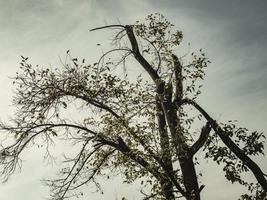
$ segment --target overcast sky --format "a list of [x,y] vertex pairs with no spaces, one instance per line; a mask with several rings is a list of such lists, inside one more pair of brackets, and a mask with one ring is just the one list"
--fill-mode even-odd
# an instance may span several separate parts
[[[211,114],[216,120],[239,119],[241,124],[251,129],[256,129],[267,132],[267,54],[267,11],[267,4],[265,0],[170,0],[74,0],[48,0],[44,1],[38,0],[0,0],[0,88],[1,92],[0,105],[0,118],[4,120],[13,115],[11,102],[13,90],[10,78],[14,76],[19,67],[20,55],[29,56],[32,63],[46,66],[51,65],[59,65],[59,56],[63,56],[69,48],[73,55],[81,58],[85,57],[88,61],[94,61],[101,52],[96,46],[97,43],[108,42],[110,37],[102,32],[90,33],[88,29],[103,25],[116,23],[129,24],[142,19],[148,14],[158,12],[163,14],[179,29],[183,31],[185,44],[189,42],[192,44],[192,50],[201,48],[205,50],[212,63],[207,70],[207,77],[204,87],[204,92],[200,99],[201,103]],[[0,200],[7,200],[40,200],[49,195],[47,190],[38,180],[52,173],[53,169],[43,167],[40,156],[36,153],[30,152],[25,157],[25,164],[21,173],[16,175],[7,183],[0,186]],[[204,175],[203,181],[206,186],[203,192],[203,198],[208,200],[217,199],[237,199],[240,192],[240,188],[224,182],[217,168],[206,165],[201,168]],[[117,179],[112,185],[106,185],[105,195],[98,195],[87,193],[84,199],[114,199],[128,193],[130,199],[138,199],[138,189],[126,190]],[[257,161],[267,173],[267,165],[266,158]]]

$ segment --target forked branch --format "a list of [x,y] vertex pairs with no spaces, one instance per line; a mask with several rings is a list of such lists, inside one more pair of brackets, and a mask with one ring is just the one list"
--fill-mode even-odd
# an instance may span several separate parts
[[254,175],[258,182],[267,193],[267,181],[264,174],[259,166],[248,156],[241,150],[229,136],[218,124],[215,120],[213,120],[211,116],[198,104],[196,102],[189,99],[183,99],[181,104],[189,104],[196,108],[206,119],[210,124],[210,125],[214,131],[218,134],[224,144],[241,160],[251,171]]

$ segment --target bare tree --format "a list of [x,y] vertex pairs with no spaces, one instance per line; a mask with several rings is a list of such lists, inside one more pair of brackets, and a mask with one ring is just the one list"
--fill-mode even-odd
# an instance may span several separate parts
[[[28,58],[22,57],[21,70],[13,81],[16,87],[16,94],[14,98],[14,104],[17,108],[17,112],[11,124],[1,123],[1,131],[7,133],[8,138],[4,142],[1,151],[1,174],[4,181],[20,166],[20,155],[28,147],[35,145],[42,145],[46,150],[46,157],[50,155],[49,148],[51,143],[57,139],[68,139],[81,149],[75,157],[64,159],[69,165],[61,170],[57,179],[45,181],[51,188],[51,199],[63,200],[78,195],[82,195],[79,189],[88,184],[93,183],[100,189],[97,177],[101,176],[108,177],[112,174],[120,173],[124,175],[125,182],[130,183],[140,179],[145,191],[140,191],[145,195],[144,199],[162,199],[171,200],[182,198],[189,200],[200,200],[200,194],[205,185],[199,185],[199,177],[195,167],[198,156],[197,152],[201,149],[205,152],[205,159],[212,159],[222,166],[227,180],[241,184],[248,188],[248,194],[241,195],[240,199],[265,199],[267,188],[266,176],[259,167],[249,156],[263,154],[264,134],[256,131],[251,133],[245,128],[238,128],[235,121],[230,121],[226,123],[220,123],[211,117],[197,102],[197,97],[200,93],[201,84],[200,80],[204,78],[204,70],[209,62],[202,50],[197,53],[189,54],[185,57],[178,57],[175,48],[180,45],[183,36],[181,31],[172,31],[173,25],[160,14],[153,14],[148,16],[144,23],[137,22],[133,25],[112,25],[96,28],[90,31],[100,31],[104,29],[111,29],[116,32],[112,42],[113,49],[103,54],[97,63],[87,65],[84,60],[71,57],[68,51],[66,62],[62,62],[63,67],[51,69],[31,66],[28,62]],[[64,117],[64,110],[74,103],[80,105],[86,111],[86,115],[80,122],[74,122]],[[132,57],[142,67],[143,71],[136,79],[127,71],[127,61]],[[256,183],[250,183],[243,179],[243,174],[249,171],[256,177]],[[116,71],[120,66],[124,67],[126,76],[120,76]],[[200,122],[205,125],[201,128],[196,128],[195,122]],[[189,109],[195,110],[193,114]]]

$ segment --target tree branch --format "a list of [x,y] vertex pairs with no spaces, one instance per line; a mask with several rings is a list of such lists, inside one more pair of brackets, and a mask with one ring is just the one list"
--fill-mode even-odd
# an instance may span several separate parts
[[92,29],[89,31],[93,31],[108,28],[124,28],[126,31],[128,37],[130,41],[132,47],[132,51],[136,59],[148,73],[150,75],[154,82],[160,79],[159,75],[158,75],[156,70],[153,69],[153,68],[141,54],[139,50],[138,44],[135,36],[133,30],[132,26],[128,25],[125,26],[121,25],[108,25],[110,26],[105,26]]
[[115,49],[112,49],[104,53],[103,54],[99,59],[97,63],[99,64],[97,65],[99,65],[102,59],[110,53],[114,52],[115,51],[127,51],[131,53],[132,52],[131,49],[125,48],[119,48]]
[[209,122],[208,121],[204,127],[203,126],[200,134],[200,135],[197,141],[190,147],[190,151],[192,156],[196,154],[197,152],[205,143],[211,130],[211,127]]
[[158,63],[156,71],[159,71],[161,64],[162,61],[161,60],[160,52],[159,51],[156,47],[149,39],[145,38],[142,38],[149,43],[154,49],[157,55],[158,61]]
[[[119,115],[106,105],[96,100],[89,98],[86,96],[82,96],[78,95],[68,94],[69,95],[77,97],[75,98],[80,98],[86,101],[86,102],[91,104],[97,107],[105,110],[110,113],[116,118],[120,120],[124,120]],[[160,157],[159,157],[154,153],[152,149],[150,149],[147,145],[135,132],[131,131],[130,130],[130,134],[136,139],[137,139],[144,148],[159,164],[164,165],[163,168],[165,168],[165,164],[161,161]],[[126,129],[128,130],[129,127],[123,122],[122,122]],[[161,121],[162,120],[166,121],[165,120],[163,115],[163,119],[161,117]],[[166,124],[165,122],[165,124],[164,127]]]
[[93,99],[85,95],[78,95],[70,93],[66,93],[67,95],[82,99],[83,100],[87,102],[87,103],[97,107],[101,109],[105,110],[113,115],[114,117],[119,118],[120,118],[120,116],[108,106],[101,102],[95,99]]
[[100,29],[113,28],[125,28],[125,26],[121,25],[117,25],[119,24],[115,25],[109,25],[95,28],[89,30],[91,31],[100,30]]
[[194,101],[187,99],[183,99],[181,104],[189,104],[196,108],[206,119],[210,124],[212,128],[219,136],[223,142],[239,159],[251,170],[258,182],[266,192],[267,190],[267,181],[265,178],[264,174],[258,165],[239,148],[231,139],[226,132],[222,130],[222,129],[215,120],[213,120],[207,112],[198,104]]
[[[165,179],[163,175],[154,167],[153,167],[139,155],[133,152],[126,144],[120,136],[118,139],[118,147],[117,145],[118,150],[127,155],[132,159],[134,160],[146,169],[157,178],[160,180],[164,180]],[[172,175],[167,173],[168,177],[167,177],[174,185],[181,194],[185,196],[187,195],[180,185]],[[164,170],[166,173],[165,169]]]
[[181,101],[181,100],[183,96],[183,82],[182,71],[182,67],[180,62],[177,56],[173,54],[172,53],[172,57],[174,66],[175,84],[175,97],[174,101]]
[[156,70],[154,69],[153,68],[148,62],[141,54],[139,50],[139,47],[135,36],[133,30],[132,26],[128,25],[125,26],[125,27],[127,35],[130,41],[132,48],[132,49],[134,56],[136,59],[142,66],[147,72],[149,74],[153,81],[157,83],[160,79],[159,75],[158,75]]

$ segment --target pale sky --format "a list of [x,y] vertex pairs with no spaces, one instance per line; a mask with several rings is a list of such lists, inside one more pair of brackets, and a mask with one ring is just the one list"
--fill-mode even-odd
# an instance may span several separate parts
[[[111,38],[107,31],[92,33],[89,29],[108,24],[130,24],[143,19],[146,15],[157,12],[164,14],[175,26],[184,33],[184,44],[191,43],[192,49],[203,48],[212,62],[207,70],[207,75],[202,96],[200,98],[200,103],[217,120],[238,119],[241,125],[249,128],[267,132],[267,54],[267,4],[265,0],[160,0],[65,0],[14,0],[10,1],[0,0],[0,88],[1,92],[0,105],[0,119],[5,120],[12,116],[13,109],[11,102],[14,89],[11,78],[19,68],[20,55],[29,56],[32,63],[46,66],[53,65],[59,65],[59,56],[63,56],[69,48],[73,55],[81,58],[85,58],[89,61],[95,61],[102,51],[96,47],[97,43],[108,43]],[[41,200],[48,196],[49,192],[39,180],[48,176],[52,176],[55,171],[50,167],[43,166],[42,159],[37,151],[28,150],[21,173],[14,175],[9,182],[0,186],[0,200]],[[202,194],[204,200],[238,199],[241,191],[240,187],[225,182],[223,176],[217,167],[209,163],[199,168],[204,175],[203,182],[206,186]],[[89,187],[83,199],[115,199],[127,195],[130,200],[139,199],[138,188],[121,185],[118,177],[115,181],[104,184],[104,195],[98,194],[91,194]],[[261,158],[256,161],[267,173],[267,158]]]

